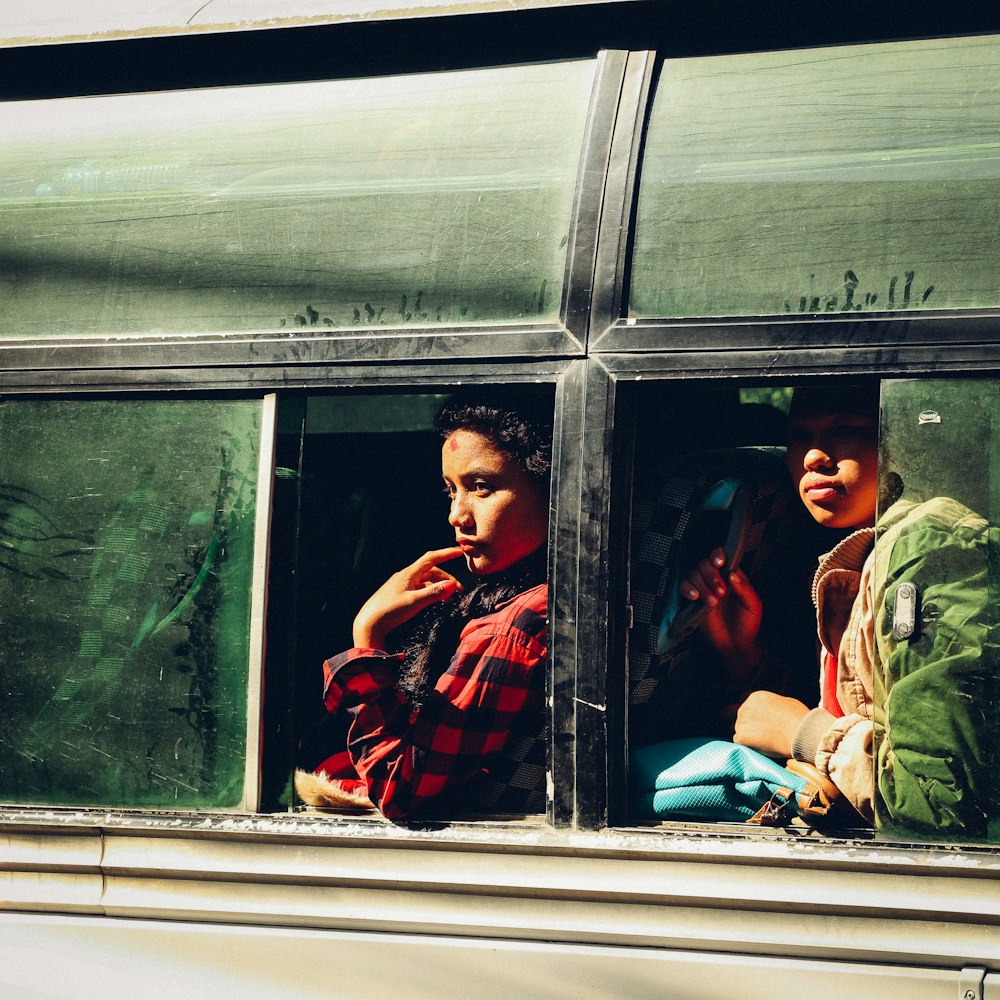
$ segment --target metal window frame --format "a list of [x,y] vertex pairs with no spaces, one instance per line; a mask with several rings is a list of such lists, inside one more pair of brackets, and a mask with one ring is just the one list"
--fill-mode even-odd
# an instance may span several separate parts
[[[852,376],[901,377],[997,377],[1000,373],[1000,339],[971,341],[955,336],[952,321],[928,319],[927,335],[937,329],[940,341],[910,344],[886,340],[885,344],[834,349],[822,348],[693,350],[656,353],[596,353],[587,358],[587,373],[578,376],[581,413],[587,415],[582,450],[574,462],[587,473],[579,477],[582,502],[576,523],[579,533],[577,573],[580,609],[573,619],[577,671],[574,689],[554,703],[565,733],[571,731],[574,739],[554,748],[552,757],[563,762],[561,773],[574,777],[556,800],[556,825],[592,830],[632,828],[626,802],[628,733],[625,672],[627,623],[613,609],[626,607],[627,559],[609,560],[608,553],[628,552],[632,468],[638,458],[632,454],[631,439],[641,414],[633,387],[696,381],[709,385],[795,384],[820,377]],[[556,682],[567,688],[569,681],[562,672],[572,658],[563,650],[557,658]],[[698,828],[700,834],[714,835],[712,825],[668,824],[677,833]],[[559,629],[555,641],[570,643]],[[598,414],[607,416],[600,428]]]
[[262,775],[264,678],[267,581],[269,562],[277,422],[277,395],[269,392],[262,400],[255,513],[253,562],[249,627],[245,773],[242,809],[254,813],[260,809]]
[[[142,335],[0,340],[0,391],[48,391],[56,384],[112,387],[109,372],[120,372],[120,386],[140,380],[151,384],[198,384],[206,388],[247,384],[247,379],[219,377],[222,371],[254,366],[253,384],[283,384],[283,371],[360,363],[399,363],[413,360],[520,359],[585,355],[599,224],[610,148],[610,125],[617,115],[628,56],[623,51],[602,51],[593,56],[595,68],[570,219],[559,320],[552,322],[500,321],[486,324],[429,326],[425,328],[391,327],[361,331],[352,327],[301,335],[285,331],[217,333],[202,335]],[[189,378],[178,378],[183,369]]]

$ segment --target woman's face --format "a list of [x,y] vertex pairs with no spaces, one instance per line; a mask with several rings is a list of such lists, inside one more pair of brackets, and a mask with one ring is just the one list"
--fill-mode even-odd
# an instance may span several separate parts
[[816,412],[790,418],[787,458],[791,473],[797,484],[800,498],[813,518],[822,525],[844,529],[874,525],[878,485],[878,424],[875,415],[835,412]]
[[450,503],[449,522],[455,530],[457,544],[462,547],[469,570],[476,575],[492,574],[506,569],[538,549],[547,539],[548,497],[543,495],[532,478],[512,457],[500,451],[485,437],[472,431],[460,429],[447,436],[442,449],[442,473]]

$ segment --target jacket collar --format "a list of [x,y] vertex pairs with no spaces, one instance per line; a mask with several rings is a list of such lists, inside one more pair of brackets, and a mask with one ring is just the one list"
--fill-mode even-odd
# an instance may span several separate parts
[[872,527],[866,527],[855,531],[844,539],[828,553],[821,557],[818,568],[814,576],[812,586],[812,597],[815,605],[818,601],[818,592],[821,579],[831,570],[842,569],[860,571],[874,544],[876,529]]

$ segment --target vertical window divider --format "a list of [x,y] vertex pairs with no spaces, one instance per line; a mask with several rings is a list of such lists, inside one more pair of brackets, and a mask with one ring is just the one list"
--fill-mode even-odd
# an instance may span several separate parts
[[595,259],[608,166],[629,56],[621,50],[603,50],[599,55],[582,149],[573,208],[561,311],[566,327],[582,346],[586,343],[594,281]]
[[247,697],[246,765],[242,808],[249,813],[259,810],[261,791],[262,713],[263,705],[263,677],[265,641],[266,595],[277,423],[277,394],[269,393],[263,399],[254,531],[254,561],[252,578]]
[[615,397],[615,382],[598,359],[592,358],[573,363],[557,389],[556,422],[553,456],[553,500],[557,514],[550,532],[550,606],[555,614],[549,642],[551,666],[549,678],[551,795],[547,820],[555,827],[596,830],[607,826],[607,641],[609,560],[605,485],[610,479],[609,430]]
[[648,51],[629,52],[624,74],[618,112],[614,122],[607,162],[607,175],[602,204],[588,338],[588,344],[596,349],[607,330],[620,318],[628,294],[629,254],[637,178],[657,65],[655,53]]

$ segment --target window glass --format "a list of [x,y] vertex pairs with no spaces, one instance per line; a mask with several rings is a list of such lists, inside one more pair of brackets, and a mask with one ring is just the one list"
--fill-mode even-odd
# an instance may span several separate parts
[[246,761],[250,601],[261,402],[199,401],[6,401],[0,412],[0,615],[5,625],[0,655],[0,688],[5,702],[0,724],[0,799],[6,802],[164,807],[233,807],[242,802]]
[[632,268],[630,311],[640,318],[834,313],[991,307],[1000,305],[1000,289],[994,251],[1000,201],[1000,75],[1000,39],[983,37],[673,60],[663,63],[645,149]]
[[0,104],[0,202],[5,220],[0,289],[5,308],[0,337],[264,331],[311,334],[337,328],[552,320],[558,315],[575,183],[595,63],[571,61],[555,64],[319,83]]
[[998,535],[995,515],[1000,497],[1000,464],[995,460],[1000,414],[1000,388],[993,382],[901,381],[884,383],[882,401],[882,469],[885,487],[875,554],[874,602],[876,667],[875,680],[876,822],[885,835],[1000,842],[1000,782],[997,778],[1000,725],[996,710],[1000,686],[997,626],[998,588]]

